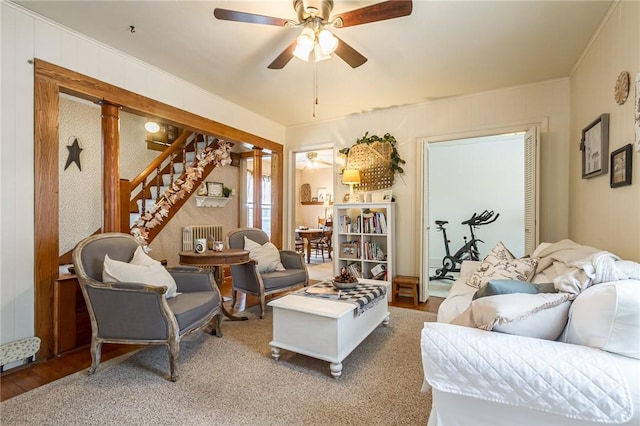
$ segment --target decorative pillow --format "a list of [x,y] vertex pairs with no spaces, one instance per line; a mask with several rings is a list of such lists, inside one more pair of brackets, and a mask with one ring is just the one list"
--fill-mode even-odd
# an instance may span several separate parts
[[525,258],[515,259],[502,242],[498,242],[484,260],[479,268],[467,279],[466,284],[479,289],[486,285],[491,279],[508,279],[524,281],[529,281],[535,273],[538,262],[537,259],[529,258]]
[[272,242],[266,242],[263,246],[245,236],[244,239],[244,249],[250,251],[250,257],[258,262],[257,268],[260,273],[278,271],[284,271],[285,269],[281,262],[279,250],[277,248]]
[[613,282],[596,284],[582,292],[573,302],[569,315],[569,320],[564,340],[569,343],[597,348],[610,352],[633,358],[640,359],[640,306],[640,283],[636,280],[624,280]]
[[472,301],[482,297],[505,294],[518,293],[527,293],[531,294],[544,293],[553,293],[557,292],[553,283],[548,283],[534,284],[529,282],[516,280],[497,279],[489,281],[486,285],[477,291],[474,295]]
[[[123,262],[111,259],[108,255],[105,255],[103,267],[103,282],[122,282],[141,283],[156,286],[166,286],[167,290],[165,294],[165,298],[171,298],[177,295],[177,285],[174,279],[164,267],[157,261],[147,256],[140,246],[135,252],[134,257],[130,263]],[[143,264],[136,264],[134,261],[138,262]]]
[[535,294],[513,293],[480,298],[473,301],[465,311],[453,320],[452,324],[478,328],[486,330],[492,330],[512,334],[550,340],[556,340],[566,326],[569,308],[571,303],[568,299],[569,295],[565,293],[543,293]]

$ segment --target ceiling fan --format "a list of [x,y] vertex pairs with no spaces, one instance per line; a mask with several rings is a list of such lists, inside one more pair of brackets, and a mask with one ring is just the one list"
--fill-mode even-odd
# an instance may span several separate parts
[[330,54],[334,53],[342,59],[353,68],[357,67],[365,63],[367,59],[353,48],[328,30],[328,28],[341,28],[375,22],[410,15],[412,11],[412,1],[398,0],[389,0],[349,11],[330,18],[330,14],[333,8],[333,0],[293,0],[293,7],[297,14],[298,21],[218,8],[214,9],[214,15],[216,19],[249,23],[279,26],[287,28],[302,28],[302,32],[267,68],[272,69],[281,69],[295,56],[305,61],[309,60],[310,53],[313,52],[314,60],[318,61],[330,58]]
[[319,153],[311,151],[313,152],[307,152],[306,155],[307,159],[304,164],[304,169],[309,168],[315,168],[319,166],[317,165],[321,165],[331,167],[333,166],[333,163],[328,161],[322,160],[318,158],[318,154]]

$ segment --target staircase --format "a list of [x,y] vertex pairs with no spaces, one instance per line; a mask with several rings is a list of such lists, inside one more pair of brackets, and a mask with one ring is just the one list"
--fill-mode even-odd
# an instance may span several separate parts
[[122,206],[121,229],[127,229],[142,243],[148,244],[161,231],[189,197],[191,193],[199,187],[204,179],[216,166],[230,164],[230,145],[212,136],[185,131],[135,178],[130,182],[125,180],[121,181],[121,194]]

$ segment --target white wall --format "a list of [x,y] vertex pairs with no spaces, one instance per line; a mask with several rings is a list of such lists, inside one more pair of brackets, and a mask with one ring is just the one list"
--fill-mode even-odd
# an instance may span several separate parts
[[[286,137],[288,150],[298,151],[309,145],[333,142],[338,150],[351,145],[366,132],[379,135],[389,132],[398,139],[400,156],[407,161],[404,175],[396,180],[393,190],[398,205],[396,231],[397,274],[419,276],[420,261],[420,202],[422,195],[419,175],[420,169],[417,142],[418,138],[481,132],[488,134],[494,129],[540,123],[546,120],[548,127],[542,129],[541,142],[540,237],[542,241],[555,241],[568,237],[569,92],[569,79],[559,79],[551,81],[442,100],[415,105],[398,107],[348,116],[343,118],[287,128]],[[348,191],[347,187],[336,185],[338,198]],[[285,182],[285,191],[291,191],[290,185]],[[334,180],[339,178],[335,168]],[[294,226],[285,224],[283,229]]]
[[277,142],[284,142],[285,130],[282,126],[124,54],[34,15],[12,3],[2,2],[0,10],[1,28],[1,82],[2,104],[0,162],[2,181],[1,221],[0,294],[0,344],[34,335],[34,163],[33,86],[34,76],[33,65],[27,61],[38,58],[210,119],[226,124]]
[[[589,179],[581,179],[581,153],[578,148],[582,129],[603,113],[610,113],[609,148],[610,152],[634,141],[634,105],[635,75],[640,72],[640,1],[623,1],[618,3],[602,26],[571,78],[570,201],[570,237],[577,242],[613,252],[623,258],[640,262],[640,152],[633,151],[633,164],[632,185],[610,189],[609,174],[600,175]],[[628,71],[631,76],[630,95],[625,104],[619,105],[615,102],[613,94],[616,80],[621,71]]]

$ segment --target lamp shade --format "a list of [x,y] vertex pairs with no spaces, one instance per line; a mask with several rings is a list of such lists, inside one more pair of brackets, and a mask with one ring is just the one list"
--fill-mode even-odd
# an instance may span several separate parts
[[359,170],[355,169],[345,169],[343,173],[342,182],[345,184],[358,184],[361,182]]

